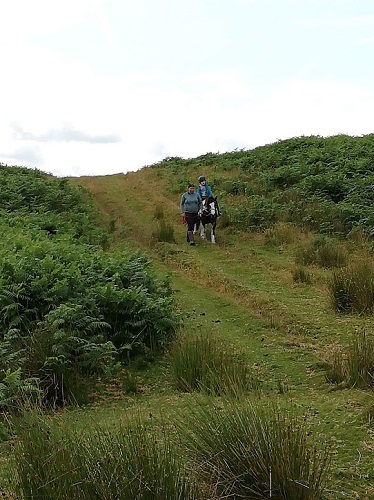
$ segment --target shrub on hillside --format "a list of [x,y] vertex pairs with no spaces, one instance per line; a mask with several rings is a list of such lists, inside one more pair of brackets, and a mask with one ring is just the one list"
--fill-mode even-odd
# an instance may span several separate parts
[[280,217],[281,209],[280,205],[275,203],[270,199],[264,198],[260,196],[253,196],[250,201],[241,203],[243,204],[239,207],[235,207],[230,210],[230,218],[234,226],[246,230],[263,230],[269,227]]
[[66,373],[73,369],[83,374],[111,371],[118,356],[136,353],[144,347],[161,349],[175,331],[177,322],[169,285],[156,280],[150,269],[150,262],[142,254],[108,256],[83,245],[70,245],[45,241],[32,242],[15,252],[0,255],[0,344],[4,353],[0,367],[14,369],[21,366],[25,374],[39,376],[49,370],[58,378],[60,384]]
[[174,229],[172,225],[163,219],[158,222],[157,227],[153,232],[152,235],[153,239],[158,242],[162,242],[175,243],[175,240]]
[[169,284],[156,280],[151,270],[149,262],[142,254],[105,255],[97,245],[104,246],[108,236],[95,224],[95,216],[87,191],[69,186],[66,180],[56,180],[41,172],[13,167],[2,167],[0,171],[0,181],[3,185],[3,196],[0,202],[2,243],[0,253],[0,371],[21,374],[23,380],[35,376],[46,397],[54,402],[63,402],[72,395],[68,393],[85,385],[77,383],[78,378],[96,373],[108,374],[116,370],[119,359],[127,359],[135,353],[148,348],[161,349],[173,334],[178,322],[173,303]]
[[[277,142],[242,153],[243,159],[240,166],[246,171],[256,175],[268,192],[268,196],[276,199],[280,193],[293,189],[302,194],[303,204],[291,208],[292,198],[283,197],[283,208],[289,211],[289,220],[299,224],[301,209],[303,213],[304,223],[308,228],[321,232],[338,232],[346,234],[356,226],[362,227],[369,233],[373,232],[374,220],[369,207],[373,206],[374,196],[372,188],[374,179],[373,170],[373,161],[374,147],[373,134],[361,137],[353,137],[342,135],[325,138],[319,136],[299,137]],[[324,208],[319,214],[309,202],[313,199],[317,200],[317,205],[323,204]]]

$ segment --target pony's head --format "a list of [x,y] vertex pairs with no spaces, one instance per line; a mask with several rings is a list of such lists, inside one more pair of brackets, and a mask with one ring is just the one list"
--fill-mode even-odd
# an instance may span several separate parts
[[213,217],[217,215],[217,205],[216,203],[217,197],[209,196],[203,200],[203,211],[206,215],[213,216]]

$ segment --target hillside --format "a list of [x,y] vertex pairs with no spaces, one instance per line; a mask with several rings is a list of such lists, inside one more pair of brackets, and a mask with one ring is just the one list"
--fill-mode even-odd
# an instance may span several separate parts
[[[334,310],[328,284],[337,268],[328,264],[324,266],[313,260],[303,268],[311,280],[301,284],[294,277],[299,266],[298,256],[315,245],[317,229],[326,235],[320,240],[335,234],[340,238],[333,243],[349,256],[348,262],[373,261],[370,241],[371,221],[362,214],[370,208],[368,199],[362,195],[362,186],[372,181],[373,137],[351,138],[339,136],[326,141],[321,138],[303,138],[282,142],[252,151],[205,155],[195,159],[170,158],[134,173],[72,179],[72,183],[89,188],[102,215],[103,223],[113,230],[111,248],[141,248],[149,254],[161,275],[168,272],[184,317],[185,328],[217,333],[234,344],[245,348],[251,368],[261,382],[265,399],[279,396],[295,405],[315,434],[326,436],[335,449],[332,499],[342,496],[369,498],[374,491],[369,485],[373,467],[373,432],[370,426],[373,404],[373,390],[362,390],[326,383],[326,371],[339,352],[344,356],[356,333],[364,331],[371,340],[373,329],[373,316],[365,314],[339,314]],[[195,181],[200,174],[205,175],[219,198],[223,214],[218,225],[216,246],[197,238],[198,246],[191,249],[185,242],[185,230],[179,212],[180,197],[189,181]],[[160,241],[160,221],[174,233],[175,242]],[[345,192],[334,199],[332,185]],[[336,219],[335,215],[349,212],[353,217]],[[353,203],[354,196],[363,202],[358,206]],[[316,173],[312,182],[310,169]],[[292,177],[297,170],[298,182]],[[312,185],[315,192],[307,194]]]
[[[47,224],[53,210],[41,205],[21,239],[19,229],[26,220],[24,211],[11,216],[9,207],[4,207],[2,229],[14,226],[3,250],[2,261],[9,260],[15,237],[24,248],[21,258],[40,251],[39,244],[48,252],[51,247],[51,230],[61,230],[58,258],[58,278],[71,279],[66,268],[67,261],[82,273],[72,285],[83,304],[92,306],[95,297],[100,297],[99,305],[89,311],[91,324],[85,324],[75,302],[77,322],[72,321],[73,329],[95,333],[89,344],[102,360],[101,366],[113,361],[114,351],[144,332],[144,323],[150,335],[153,326],[167,337],[171,331],[159,326],[176,320],[171,310],[169,283],[182,321],[181,334],[219,337],[225,345],[227,358],[243,355],[250,372],[251,389],[244,398],[266,407],[273,405],[298,418],[305,424],[308,438],[331,446],[331,466],[324,499],[353,498],[368,499],[373,497],[374,437],[373,357],[374,295],[369,283],[374,282],[374,266],[371,234],[374,226],[371,209],[374,162],[374,138],[337,136],[329,139],[315,137],[291,139],[248,151],[236,151],[224,154],[212,153],[193,159],[169,158],[135,172],[108,176],[69,178],[62,181],[66,193],[61,198],[64,208],[77,206],[75,217],[65,214],[61,220],[58,203],[52,226]],[[124,416],[140,413],[158,424],[164,420],[188,422],[191,396],[175,388],[169,357],[148,357],[149,341],[144,337],[145,356],[126,365],[121,376],[112,375],[104,385],[98,383],[91,405],[56,414],[57,425],[63,429],[95,429],[99,423],[111,430]],[[204,174],[218,197],[223,214],[219,219],[215,246],[196,235],[197,247],[187,245],[179,208],[180,197],[189,183]],[[112,325],[126,323],[123,332],[135,328],[123,342],[114,343],[113,351],[101,350],[108,340],[102,318]],[[88,189],[98,213],[94,217],[85,204],[75,199],[77,185]],[[124,296],[117,296],[118,274],[124,266],[129,284]],[[0,476],[0,490],[10,494],[7,484],[7,453],[2,453],[3,472]],[[61,324],[53,303],[46,317],[46,325]],[[356,275],[360,277],[363,290],[357,302],[352,284]],[[140,298],[132,303],[136,309],[136,319],[127,304],[134,295]],[[66,288],[59,284],[49,288],[58,291],[57,298]],[[74,362],[81,361],[74,347],[70,353]],[[128,312],[118,320],[117,313],[127,306]],[[156,276],[149,269],[148,260],[143,255],[149,257]],[[146,311],[146,321],[141,322],[141,311]],[[367,364],[362,367],[358,360],[365,357]],[[41,259],[45,270],[50,261]],[[57,322],[48,324],[48,314]],[[108,282],[114,286],[110,296]],[[41,297],[48,295],[42,287]],[[48,203],[57,198],[48,196]]]

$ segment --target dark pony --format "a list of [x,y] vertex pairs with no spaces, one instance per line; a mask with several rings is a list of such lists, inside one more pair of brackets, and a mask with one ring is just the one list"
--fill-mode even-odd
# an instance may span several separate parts
[[218,211],[217,197],[210,196],[203,200],[203,209],[202,214],[200,218],[201,226],[201,230],[200,234],[201,238],[206,238],[206,226],[210,224],[211,228],[210,232],[211,242],[215,244],[215,231],[217,223]]

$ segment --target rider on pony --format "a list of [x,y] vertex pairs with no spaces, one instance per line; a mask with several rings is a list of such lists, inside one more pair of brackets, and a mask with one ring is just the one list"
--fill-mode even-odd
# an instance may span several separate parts
[[[198,187],[198,193],[203,201],[210,196],[214,197],[210,186],[206,183],[206,179],[205,176],[200,176],[198,179],[199,184]],[[217,212],[218,216],[221,215],[217,201],[215,201],[217,209]]]

